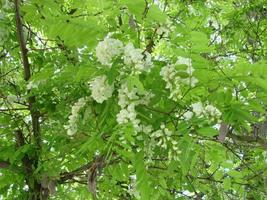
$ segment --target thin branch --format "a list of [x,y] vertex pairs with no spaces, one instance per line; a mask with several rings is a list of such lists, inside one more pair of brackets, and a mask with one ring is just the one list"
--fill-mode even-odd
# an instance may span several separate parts
[[[30,66],[27,53],[28,51],[26,47],[26,43],[24,38],[23,27],[21,19],[19,6],[20,2],[19,0],[14,0],[15,6],[16,25],[18,37],[18,40],[20,45],[22,61],[23,61],[24,73],[24,77],[25,81],[27,81],[31,78]],[[32,122],[32,126],[34,135],[34,139],[37,146],[37,158],[38,154],[41,149],[41,140],[40,131],[39,112],[37,111],[33,108],[33,104],[35,103],[35,96],[30,96],[28,99],[29,105],[29,109],[31,113]],[[37,159],[35,163],[35,164],[37,168]]]
[[19,0],[15,0],[15,7],[16,25],[17,31],[19,43],[21,51],[21,55],[23,63],[24,69],[24,78],[27,82],[30,78],[31,74],[30,70],[30,66],[27,54],[28,51],[26,47],[25,39],[23,31],[22,23],[20,15],[20,10],[19,6],[20,2]]
[[25,110],[28,110],[28,108],[11,108],[9,109],[0,109],[0,112],[11,111]]
[[237,135],[229,133],[228,133],[227,137],[231,138],[232,139],[240,141],[249,143],[253,143],[254,142],[259,144],[263,149],[267,150],[267,141],[263,138],[250,136],[248,135],[245,136]]
[[11,164],[7,161],[0,161],[0,168],[4,169],[2,168],[8,168],[10,165]]
[[16,67],[12,69],[5,73],[0,76],[0,78],[4,78],[3,77],[8,75],[10,73],[20,68],[18,67]]

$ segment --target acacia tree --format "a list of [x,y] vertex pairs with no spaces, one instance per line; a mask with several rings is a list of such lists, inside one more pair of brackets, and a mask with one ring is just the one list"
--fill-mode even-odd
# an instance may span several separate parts
[[191,1],[165,0],[101,0],[95,1],[47,0],[7,1],[2,1],[0,16],[0,75],[1,79],[0,96],[0,199],[149,199],[267,199],[267,153],[266,121],[267,85],[266,79],[267,9],[264,0]]

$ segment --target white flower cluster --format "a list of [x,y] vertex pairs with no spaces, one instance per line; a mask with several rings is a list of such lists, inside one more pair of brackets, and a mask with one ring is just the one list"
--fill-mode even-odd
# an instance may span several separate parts
[[151,59],[151,55],[147,52],[144,52],[144,56],[141,49],[135,49],[132,43],[130,43],[126,45],[124,49],[124,63],[127,65],[132,65],[136,71],[133,72],[137,74],[143,71],[149,71],[152,65]]
[[[167,141],[171,141],[171,139],[172,131],[171,131],[162,124],[160,127],[161,129],[158,130],[152,133],[151,136],[152,138],[158,141],[157,146],[159,146],[164,149],[167,149]],[[176,145],[176,143],[178,142],[174,141]]]
[[[166,66],[161,69],[160,74],[163,78],[163,79],[166,83],[166,88],[170,90],[170,98],[176,101],[182,97],[180,85],[187,85],[191,87],[194,87],[198,81],[193,75],[194,69],[192,66],[191,59],[189,58],[178,57],[177,62],[173,65],[168,65]],[[185,65],[188,67],[185,69],[179,69],[179,65]],[[182,76],[178,74],[181,73],[186,73],[188,77],[180,77]]]
[[99,42],[96,48],[96,56],[99,62],[103,65],[111,66],[112,64],[112,59],[116,56],[120,55],[123,51],[123,43],[119,40],[107,37],[103,40],[104,41]]
[[137,64],[143,59],[142,50],[140,49],[135,49],[132,43],[130,43],[126,45],[124,49],[124,63],[127,65],[133,64]]
[[132,74],[139,74],[143,71],[149,71],[152,66],[151,56],[148,52],[144,52],[140,49],[135,48],[133,44],[131,43],[130,43],[125,46],[123,44],[120,40],[115,39],[107,37],[103,40],[103,41],[99,42],[96,48],[96,56],[99,62],[103,65],[111,66],[112,64],[112,59],[117,56],[122,56],[124,63],[126,66],[130,66],[132,71]]
[[104,75],[94,78],[92,81],[89,82],[92,93],[91,95],[94,100],[99,103],[101,103],[111,97],[114,89],[113,85],[109,85],[107,79],[108,78]]
[[221,112],[215,107],[212,105],[207,105],[204,109],[204,115],[206,116],[210,116],[215,118],[219,118],[221,116]]
[[134,175],[130,175],[130,180],[131,180],[129,185],[128,186],[128,193],[132,196],[136,198],[134,199],[141,199],[140,193],[137,188],[137,178],[135,174]]
[[79,112],[81,108],[85,106],[86,102],[88,101],[88,97],[86,98],[81,98],[72,106],[71,115],[69,116],[68,125],[66,125],[63,127],[67,130],[67,134],[71,136],[75,134],[77,131],[77,123],[76,123],[77,121]]
[[152,93],[146,92],[142,98],[139,97],[137,88],[133,88],[130,92],[127,86],[127,84],[122,84],[120,89],[118,91],[118,96],[119,100],[118,103],[121,108],[120,112],[117,115],[117,122],[120,124],[131,122],[133,125],[136,131],[138,132],[142,130],[142,126],[140,124],[140,120],[136,118],[137,114],[135,110],[135,106],[142,104],[147,104],[152,96],[154,95],[150,94]]
[[169,29],[163,26],[161,26],[158,28],[157,29],[156,33],[159,35],[163,35],[164,34],[169,35],[169,31],[170,33]]
[[26,86],[27,90],[30,90],[36,88],[37,89],[40,85],[45,83],[47,81],[43,80],[39,80],[41,81],[30,81]]
[[196,116],[201,116],[204,111],[203,106],[204,105],[200,102],[198,102],[193,104],[192,103],[192,108],[194,113],[195,113]]
[[15,95],[11,95],[13,94],[7,96],[7,100],[11,103],[13,103],[17,101],[18,101],[18,97]]
[[196,117],[210,117],[214,119],[216,119],[220,118],[221,114],[221,113],[217,108],[212,105],[206,105],[205,108],[201,102],[197,102],[193,104],[192,105],[192,111],[188,111],[183,114],[183,118],[186,120],[190,120],[193,117],[194,113]]
[[136,118],[137,115],[135,109],[135,104],[132,103],[130,104],[126,107],[121,110],[120,111],[117,115],[117,122],[120,124],[131,122],[132,122],[132,123],[134,127],[134,128],[139,129],[139,126],[140,120]]
[[190,120],[193,116],[193,112],[189,111],[188,111],[184,113],[183,116],[186,121]]
[[179,153],[178,148],[178,142],[172,138],[171,137],[173,133],[168,128],[167,129],[163,123],[160,127],[160,129],[156,131],[151,134],[151,138],[155,141],[157,141],[157,143],[156,145],[162,148],[167,150],[168,144],[170,148],[170,149],[168,152],[168,154],[169,160],[174,159],[174,160],[178,160],[178,158],[177,154]]

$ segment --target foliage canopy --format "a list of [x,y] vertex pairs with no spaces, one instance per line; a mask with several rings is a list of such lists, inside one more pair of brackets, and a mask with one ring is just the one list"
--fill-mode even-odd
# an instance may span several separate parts
[[267,59],[266,55],[267,37],[267,13],[266,0],[209,0],[205,1],[189,0],[44,0],[5,1],[1,2],[0,21],[0,180],[0,199],[140,199],[145,200],[156,199],[267,199],[267,124],[266,120],[267,92]]

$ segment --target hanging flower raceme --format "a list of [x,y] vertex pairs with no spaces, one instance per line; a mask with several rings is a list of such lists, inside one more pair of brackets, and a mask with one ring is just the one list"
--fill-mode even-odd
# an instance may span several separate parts
[[124,56],[124,64],[127,65],[133,66],[133,72],[136,74],[138,74],[142,72],[143,71],[149,71],[152,65],[151,59],[151,55],[147,52],[145,52],[143,53],[141,49],[136,49],[132,43],[130,43],[126,45],[124,49],[124,53],[123,58]]
[[176,71],[173,65],[167,65],[161,69],[160,74],[163,78],[163,79],[166,83],[166,89],[168,89],[170,90],[170,94],[169,98],[175,100],[177,100],[182,97],[180,89],[180,85],[179,83],[175,84],[176,80]]
[[71,136],[75,134],[76,133],[78,128],[77,125],[77,121],[79,116],[79,112],[81,109],[82,108],[86,105],[86,103],[89,99],[89,97],[85,97],[87,98],[80,98],[72,107],[71,111],[71,115],[69,116],[68,125],[66,125],[63,127],[67,130],[67,134]]
[[92,93],[91,95],[94,100],[99,103],[103,103],[103,101],[104,101],[111,97],[114,89],[113,85],[109,85],[107,79],[108,78],[104,75],[94,78],[92,81],[89,82],[91,91]]
[[203,114],[208,117],[216,118],[220,118],[221,114],[221,113],[217,108],[212,105],[207,105],[204,109],[205,113]]
[[123,47],[123,43],[119,40],[108,37],[106,37],[103,41],[99,42],[96,48],[96,56],[98,60],[102,65],[111,66],[112,64],[112,59],[118,56],[121,56],[127,69],[131,69],[133,75],[134,74],[139,74],[143,72],[144,71],[148,72],[151,68],[152,67],[151,56],[148,52],[144,52],[140,49],[133,47],[135,46],[131,43],[130,43]]
[[168,152],[168,156],[169,160],[179,160],[178,156],[177,155],[179,154],[178,147],[178,143],[173,137],[172,139],[173,132],[167,128],[164,124],[161,124],[160,129],[159,129],[155,131],[150,135],[152,140],[151,143],[155,145],[151,147],[154,148],[155,148],[157,146],[164,149],[169,150]]
[[192,66],[191,60],[190,58],[178,57],[177,61],[175,64],[169,65],[166,66],[161,69],[160,74],[163,78],[163,79],[166,83],[166,89],[170,89],[170,94],[169,98],[174,100],[175,101],[179,100],[182,96],[181,87],[182,85],[186,85],[192,87],[193,87],[197,84],[198,80],[193,76],[194,69]]
[[205,117],[213,119],[219,119],[221,117],[221,113],[217,108],[212,105],[209,104],[205,106],[201,103],[203,102],[196,102],[191,105],[192,109],[192,111],[187,111],[183,114],[183,118],[186,120],[190,120],[194,115],[197,117],[202,118],[200,117]]
[[115,57],[120,55],[123,51],[123,43],[119,40],[107,37],[106,37],[103,41],[99,42],[96,48],[96,56],[99,62],[103,65],[111,66],[112,64],[112,59]]
[[118,89],[118,96],[119,100],[118,103],[121,108],[120,112],[117,115],[117,122],[120,124],[131,122],[137,132],[142,130],[142,126],[140,125],[140,121],[141,120],[137,119],[137,114],[135,110],[135,107],[142,104],[147,104],[149,101],[152,96],[153,98],[153,94],[149,92],[145,92],[145,93],[141,98],[139,94],[138,95],[138,91],[135,87],[130,90],[129,89],[126,83],[122,84],[120,89]]

